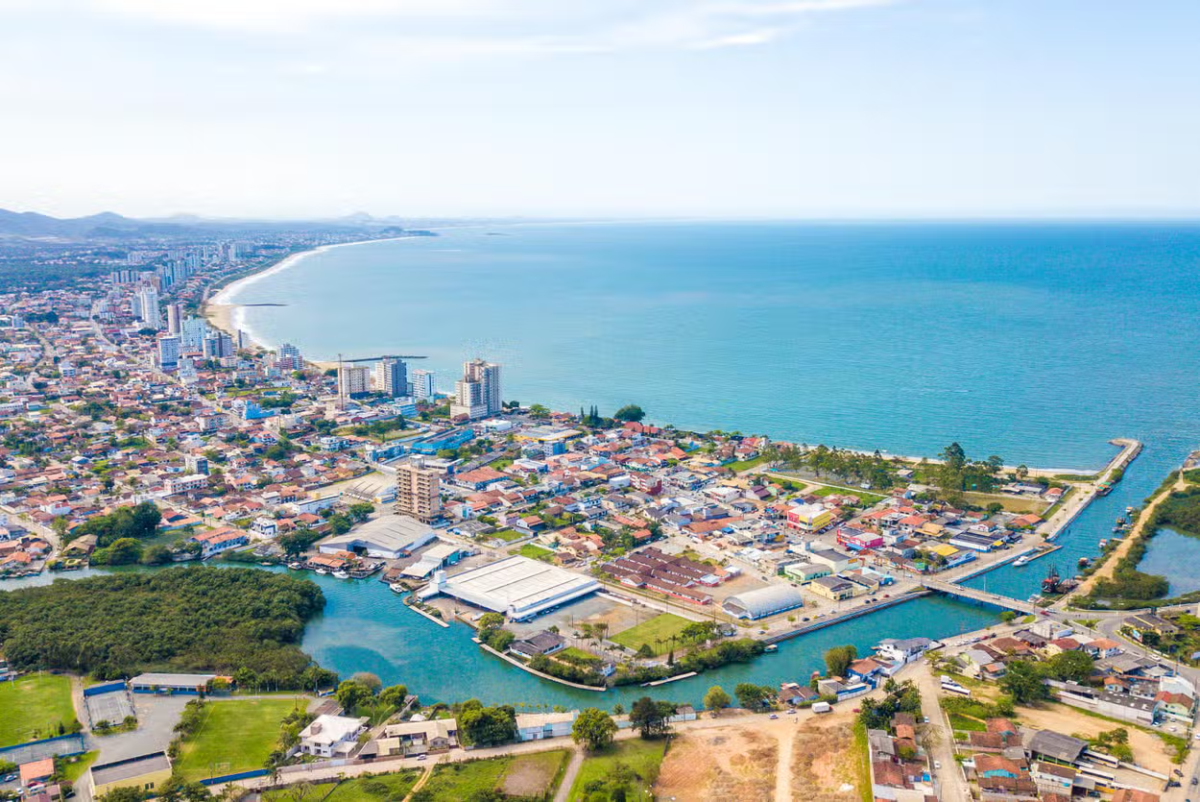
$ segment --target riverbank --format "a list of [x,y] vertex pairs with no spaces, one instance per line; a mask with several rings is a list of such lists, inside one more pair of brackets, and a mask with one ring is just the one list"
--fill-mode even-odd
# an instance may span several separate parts
[[336,249],[378,243],[424,238],[429,235],[410,234],[402,236],[360,240],[322,245],[312,249],[290,254],[279,261],[240,278],[223,287],[202,305],[200,312],[211,326],[236,337],[239,330],[245,332],[254,345],[265,350],[271,350],[275,345],[266,341],[247,325],[242,310],[246,307],[233,301],[237,294],[248,286],[294,267],[310,257]]

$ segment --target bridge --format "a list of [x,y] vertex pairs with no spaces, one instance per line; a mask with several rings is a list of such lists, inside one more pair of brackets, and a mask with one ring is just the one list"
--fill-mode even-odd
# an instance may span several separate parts
[[1029,615],[1038,615],[1043,609],[1029,602],[1021,601],[1011,597],[959,585],[954,583],[926,577],[921,580],[922,586],[931,591],[1001,608]]

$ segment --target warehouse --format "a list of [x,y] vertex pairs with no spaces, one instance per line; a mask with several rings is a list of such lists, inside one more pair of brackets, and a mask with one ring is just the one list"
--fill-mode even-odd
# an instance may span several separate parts
[[419,592],[419,597],[424,600],[443,594],[490,611],[501,612],[513,621],[524,621],[599,590],[600,586],[596,580],[546,563],[519,556],[514,556],[449,577],[442,571],[437,571],[431,583]]
[[374,558],[395,559],[411,554],[434,540],[436,536],[433,528],[410,517],[399,515],[385,515],[365,523],[350,533],[329,538],[319,544],[319,553],[324,554],[336,554],[343,551]]
[[176,694],[198,695],[206,690],[211,682],[219,677],[214,674],[183,674],[161,673],[144,673],[133,678],[129,681],[130,689],[135,693]]
[[723,603],[724,610],[735,617],[755,620],[798,608],[803,606],[803,598],[799,591],[788,585],[773,585],[748,591],[728,597]]

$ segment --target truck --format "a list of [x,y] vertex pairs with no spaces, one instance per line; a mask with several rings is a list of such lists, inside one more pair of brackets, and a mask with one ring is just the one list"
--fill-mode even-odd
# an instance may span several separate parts
[[828,713],[832,711],[832,707],[830,703],[825,701],[818,701],[813,704],[812,707],[813,712],[819,714],[824,713]]

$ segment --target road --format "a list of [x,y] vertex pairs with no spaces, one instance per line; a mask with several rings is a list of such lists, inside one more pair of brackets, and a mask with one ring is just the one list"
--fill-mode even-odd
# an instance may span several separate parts
[[[970,788],[954,757],[953,734],[940,707],[938,699],[940,684],[934,677],[930,666],[922,660],[916,667],[912,677],[921,694],[922,713],[929,723],[924,725],[925,738],[924,742],[930,757],[935,763],[931,768],[937,782],[938,799],[942,802],[969,802],[972,798]],[[941,768],[935,768],[939,763]]]

